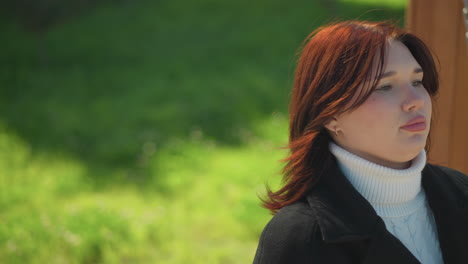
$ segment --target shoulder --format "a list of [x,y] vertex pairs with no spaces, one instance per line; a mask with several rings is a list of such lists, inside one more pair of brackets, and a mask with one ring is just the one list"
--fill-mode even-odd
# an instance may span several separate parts
[[444,166],[431,164],[428,163],[427,166],[430,171],[439,179],[437,179],[440,184],[450,185],[457,189],[461,191],[466,195],[468,195],[468,176],[465,174],[455,169]]
[[297,263],[309,259],[318,234],[318,225],[310,207],[307,202],[296,202],[279,210],[268,223],[263,230],[257,250],[254,263]]
[[[273,217],[264,229],[264,233],[267,235],[288,235],[292,232],[299,232],[310,231],[310,228],[316,224],[316,220],[308,203],[300,201],[287,206],[278,211]],[[294,234],[295,238],[298,234]]]
[[461,172],[455,169],[440,165],[428,164],[426,165],[433,170],[439,171],[440,172],[444,174],[447,178],[447,179],[460,184],[466,187],[468,187],[468,176]]

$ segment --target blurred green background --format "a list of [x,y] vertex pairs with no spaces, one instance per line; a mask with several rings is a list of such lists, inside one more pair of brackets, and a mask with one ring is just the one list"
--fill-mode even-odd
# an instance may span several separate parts
[[0,21],[0,225],[0,263],[252,263],[261,231],[271,216],[261,205],[257,195],[264,195],[264,182],[276,187],[280,181],[281,160],[287,153],[281,149],[287,142],[287,108],[297,51],[303,39],[316,27],[336,19],[395,20],[403,26],[406,1],[359,0],[235,1],[196,0],[176,1],[122,0],[17,0],[3,5]]

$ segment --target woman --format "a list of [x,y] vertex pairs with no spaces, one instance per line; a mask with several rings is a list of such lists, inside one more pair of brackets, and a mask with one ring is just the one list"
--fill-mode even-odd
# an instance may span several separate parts
[[426,163],[432,112],[432,102],[438,91],[438,76],[430,51],[420,39],[385,22],[346,21],[329,25],[316,30],[306,40],[297,66],[290,107],[290,134],[289,143],[290,155],[285,160],[283,188],[275,192],[269,190],[263,205],[275,214],[262,232],[254,263],[333,263],[398,263],[468,263],[468,178],[456,170]]

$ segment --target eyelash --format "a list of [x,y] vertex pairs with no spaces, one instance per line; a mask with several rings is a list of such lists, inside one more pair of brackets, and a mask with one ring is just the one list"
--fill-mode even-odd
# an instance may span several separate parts
[[[390,85],[383,85],[376,89],[376,91],[387,91],[391,89],[393,87]],[[414,86],[418,86],[422,85],[422,81],[420,80],[416,81],[414,81],[413,84]],[[417,85],[414,85],[414,83],[417,83]]]

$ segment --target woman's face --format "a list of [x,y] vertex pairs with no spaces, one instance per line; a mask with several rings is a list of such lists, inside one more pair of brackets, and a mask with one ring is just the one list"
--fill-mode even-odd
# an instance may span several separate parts
[[[410,162],[425,146],[430,126],[432,106],[430,96],[422,84],[423,73],[421,67],[404,44],[395,40],[389,40],[387,52],[386,63],[384,67],[383,76],[379,81],[376,89],[365,102],[356,109],[337,116],[325,126],[332,131],[337,131],[337,135],[331,133],[337,144],[351,152],[363,158],[381,165],[397,169],[407,168],[411,164]],[[402,128],[406,123],[417,116],[424,116],[426,123],[426,127],[418,131],[410,131]],[[374,65],[374,72],[377,66]]]

